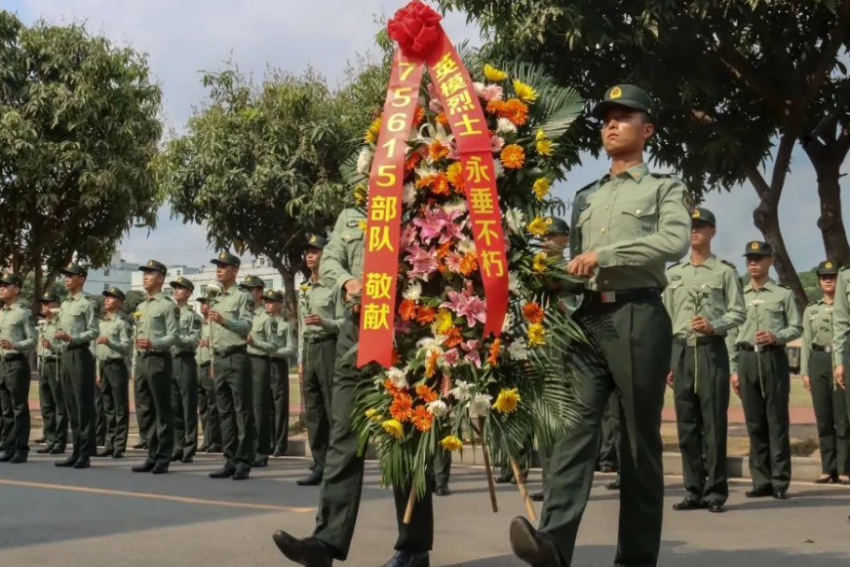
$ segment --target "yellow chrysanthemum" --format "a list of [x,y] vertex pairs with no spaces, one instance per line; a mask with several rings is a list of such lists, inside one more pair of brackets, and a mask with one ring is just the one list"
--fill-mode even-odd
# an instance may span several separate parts
[[382,426],[383,430],[392,436],[397,440],[402,438],[404,431],[402,423],[394,419],[390,419],[382,422]]
[[484,64],[484,74],[486,78],[490,81],[497,82],[501,82],[505,80],[508,75],[504,72],[488,64]]
[[379,135],[381,124],[381,117],[379,117],[374,120],[366,131],[364,137],[365,142],[370,143],[376,143]]
[[372,421],[380,423],[381,421],[381,417],[379,414],[378,410],[374,409],[375,408],[371,408],[365,411],[365,417]]
[[532,346],[540,346],[546,344],[545,336],[546,332],[542,324],[530,324],[527,331],[527,335],[528,343]]
[[508,414],[515,412],[517,409],[521,398],[517,388],[511,389],[504,389],[500,391],[496,400],[493,405],[493,409],[501,413]]
[[436,315],[434,324],[436,333],[444,336],[453,326],[453,317],[450,311],[446,309],[439,309]]
[[532,234],[539,237],[543,236],[548,230],[553,221],[551,218],[545,218],[537,216],[534,220],[527,225],[527,230]]
[[448,451],[456,451],[460,450],[463,446],[462,441],[458,437],[453,435],[450,435],[443,438],[440,443],[443,448]]
[[533,257],[532,268],[535,272],[541,273],[547,270],[547,255],[543,252],[539,252]]
[[527,103],[532,103],[536,101],[537,97],[537,93],[533,87],[516,79],[513,82],[514,89],[516,97]]
[[367,189],[363,184],[359,184],[355,186],[353,192],[354,200],[357,205],[361,206],[365,204],[367,200]]
[[533,185],[533,190],[538,200],[541,201],[547,196],[550,190],[550,183],[548,179],[543,177],[536,180]]
[[133,313],[133,317],[137,320],[139,320],[142,316],[142,312],[138,311],[137,311]]

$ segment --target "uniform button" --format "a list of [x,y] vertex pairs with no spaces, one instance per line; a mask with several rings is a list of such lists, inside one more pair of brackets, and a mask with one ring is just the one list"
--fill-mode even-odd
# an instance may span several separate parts
[[605,227],[604,229],[603,227],[601,230],[602,233],[605,233],[606,231]]
[[636,214],[641,214],[641,210],[639,208],[637,211],[636,209]]

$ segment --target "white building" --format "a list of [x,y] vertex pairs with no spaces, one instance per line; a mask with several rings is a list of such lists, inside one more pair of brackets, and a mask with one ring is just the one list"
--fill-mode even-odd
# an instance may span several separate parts
[[93,295],[99,295],[104,291],[114,286],[125,292],[130,291],[132,284],[132,278],[139,265],[135,263],[129,263],[120,258],[120,254],[116,252],[110,262],[109,266],[97,269],[89,269],[83,291],[88,294]]

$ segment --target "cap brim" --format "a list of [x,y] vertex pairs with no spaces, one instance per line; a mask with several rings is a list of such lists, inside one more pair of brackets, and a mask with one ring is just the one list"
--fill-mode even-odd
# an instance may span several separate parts
[[622,107],[647,113],[647,109],[637,104],[630,101],[624,101],[620,102],[612,101],[603,101],[596,104],[592,110],[592,114],[595,118],[602,119],[606,110],[616,107]]
[[181,288],[186,289],[192,291],[192,288],[188,286],[182,284],[176,281],[173,281],[169,283],[170,287],[175,288]]
[[705,225],[713,227],[716,227],[716,223],[700,218],[693,218],[692,221],[692,225]]
[[101,294],[105,297],[113,297],[120,300],[124,301],[125,298],[120,296],[121,295],[114,294],[107,291],[105,291]]
[[144,272],[156,272],[164,274],[166,273],[164,272],[158,268],[146,266],[141,266],[137,270]]
[[832,269],[817,270],[817,274],[818,276],[827,275],[838,275],[840,270],[831,268]]
[[81,272],[71,271],[67,269],[60,269],[58,274],[65,275],[81,275]]
[[743,257],[756,256],[768,257],[772,256],[772,253],[759,251],[755,251],[757,252],[748,252],[743,255]]

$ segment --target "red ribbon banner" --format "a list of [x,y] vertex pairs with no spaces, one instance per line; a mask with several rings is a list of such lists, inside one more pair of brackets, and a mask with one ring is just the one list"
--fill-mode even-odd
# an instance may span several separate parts
[[393,365],[393,345],[405,152],[414,119],[424,64],[428,67],[457,145],[464,174],[466,196],[487,303],[484,335],[500,335],[508,303],[508,268],[496,186],[496,175],[487,123],[472,81],[460,57],[439,24],[440,16],[418,0],[398,11],[388,26],[390,35],[400,46],[395,54],[369,181],[369,200],[364,247],[364,291],[362,296],[358,368],[374,360],[386,368]]

